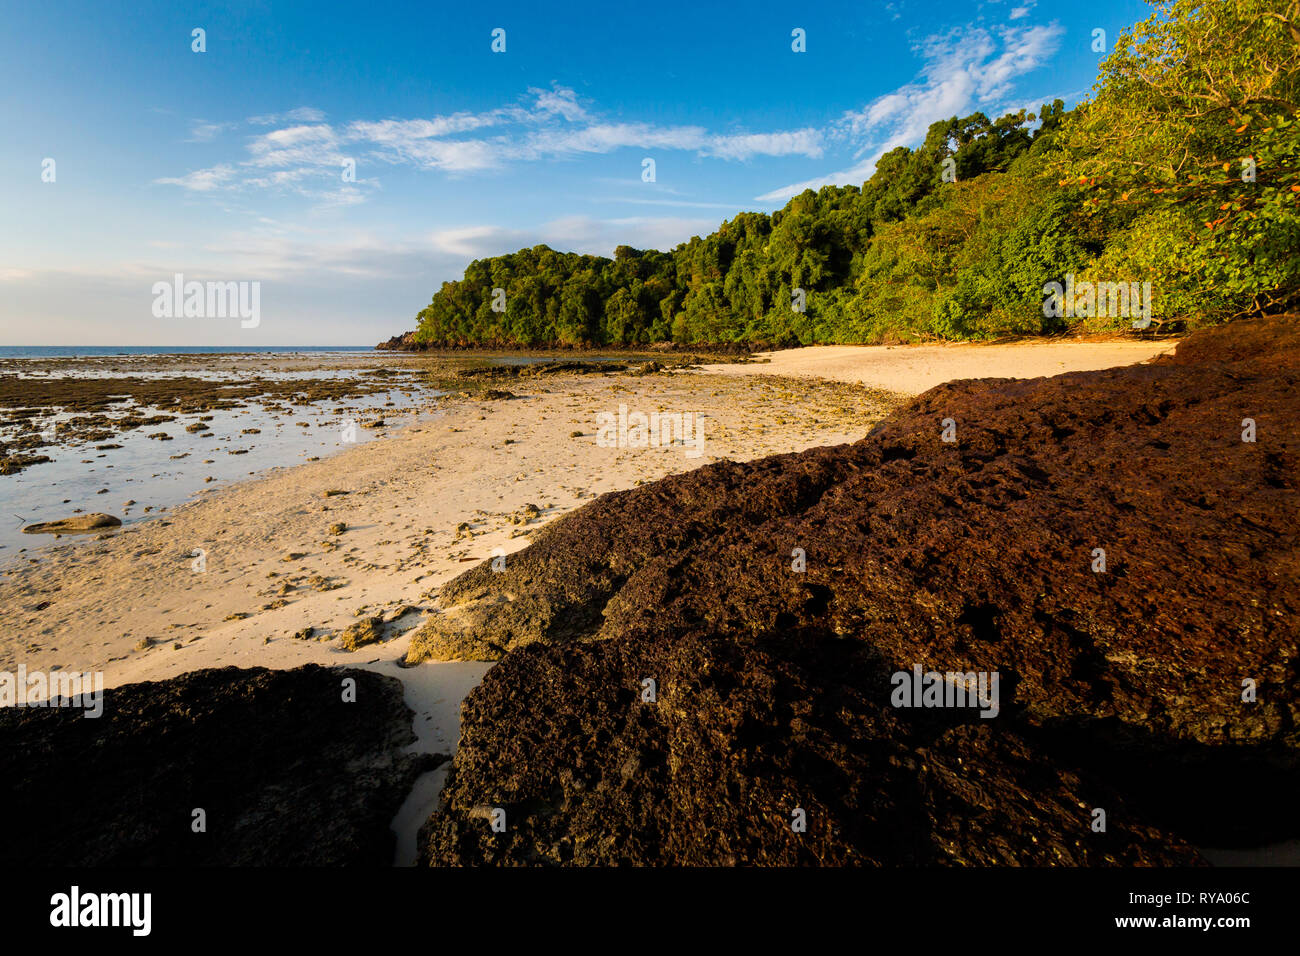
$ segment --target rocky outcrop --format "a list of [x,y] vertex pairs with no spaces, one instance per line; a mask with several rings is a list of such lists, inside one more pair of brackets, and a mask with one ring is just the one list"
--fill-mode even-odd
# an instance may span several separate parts
[[[196,671],[171,680],[127,685],[104,692],[102,716],[89,718],[75,708],[0,708],[0,815],[9,825],[0,858],[7,866],[268,865],[391,865],[396,844],[390,823],[419,773],[432,768],[440,758],[403,752],[414,737],[400,682],[371,672],[307,666],[287,671],[227,668]],[[345,702],[345,681],[355,681],[355,702]],[[196,832],[196,810],[203,810],[204,832]]]
[[[605,863],[1156,863],[1188,860],[1187,843],[1249,845],[1300,832],[1284,800],[1300,788],[1300,522],[1299,332],[1290,316],[1230,325],[1186,339],[1174,357],[1149,364],[1045,379],[952,382],[927,392],[855,444],[739,464],[725,462],[599,499],[546,528],[498,574],[485,563],[450,583],[412,643],[410,657],[501,659],[465,705],[460,747],[443,801],[425,833],[430,862]],[[893,674],[922,670],[1000,675],[999,713],[894,708]],[[504,810],[508,829],[494,833],[484,807]],[[790,828],[795,809],[805,810],[806,832]],[[1105,810],[1107,830],[1094,830],[1095,810]]]
[[[829,865],[1196,864],[1199,856],[1183,840],[1154,826],[1107,783],[1064,762],[1048,762],[1032,740],[1011,730],[969,718],[906,717],[889,706],[878,671],[847,641],[796,634],[735,643],[694,635],[672,643],[641,639],[559,647],[532,646],[510,654],[470,697],[462,714],[462,741],[441,809],[422,833],[428,862],[440,865],[513,864]],[[1091,831],[1095,808],[1107,813],[1106,832]],[[493,832],[491,813],[499,807],[504,831]],[[647,678],[657,683],[654,701],[644,699]]]
[[416,340],[416,332],[412,330],[379,343],[375,346],[376,350],[399,351],[417,352],[426,350],[430,346]]

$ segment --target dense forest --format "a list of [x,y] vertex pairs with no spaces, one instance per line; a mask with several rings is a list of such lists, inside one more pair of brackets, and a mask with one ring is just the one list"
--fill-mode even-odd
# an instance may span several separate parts
[[[1131,327],[1144,282],[1155,327],[1186,329],[1297,304],[1300,289],[1300,2],[1278,0],[1180,0],[1158,4],[1151,16],[1123,33],[1100,69],[1092,97],[1068,112],[1061,101],[994,120],[980,113],[932,124],[922,145],[886,153],[867,183],[805,191],[774,214],[746,212],[667,252],[618,247],[612,259],[536,247],[471,263],[460,281],[446,282],[419,316],[416,340],[430,345],[555,346],[734,343],[779,345],[989,338]],[[1094,291],[1101,282],[1135,292],[1127,306]],[[1066,290],[1066,307],[1051,307],[1050,283]]]

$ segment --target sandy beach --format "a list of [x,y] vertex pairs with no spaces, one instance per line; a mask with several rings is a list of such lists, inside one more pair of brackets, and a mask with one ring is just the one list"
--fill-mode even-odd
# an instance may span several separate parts
[[[1133,364],[1172,352],[1178,343],[1174,340],[1150,341],[1055,342],[1035,341],[991,345],[967,343],[903,346],[817,346],[757,354],[756,359],[766,362],[765,374],[865,384],[910,395],[918,394],[944,382],[972,378],[1033,378]],[[720,365],[705,368],[711,375],[753,374],[756,365]]]
[[[526,545],[531,531],[601,495],[724,458],[739,460],[856,440],[902,399],[856,386],[774,380],[756,366],[757,377],[733,378],[692,374],[558,376],[514,388],[515,399],[475,401],[453,394],[389,416],[387,432],[337,454],[219,487],[160,515],[93,539],[24,535],[27,551],[7,550],[0,583],[0,669],[102,671],[107,688],[221,666],[292,668],[308,663],[359,666],[400,678],[415,716],[416,751],[454,753],[458,735],[457,707],[491,665],[473,662],[440,662],[401,668],[409,636],[441,584],[494,553],[507,555]],[[597,415],[617,413],[620,404],[634,411],[685,412],[701,416],[704,441],[697,457],[681,446],[615,449],[597,444]],[[415,860],[415,831],[435,804],[445,767],[423,779],[397,819],[399,863]],[[349,626],[376,616],[383,618],[383,642],[345,652],[337,638]],[[410,368],[410,356],[388,356],[381,360]],[[63,506],[98,510],[95,498]],[[147,487],[130,486],[143,506]]]
[[[296,666],[307,662],[379,660],[376,653],[347,654],[325,640],[363,616],[387,615],[428,602],[442,582],[475,562],[525,546],[529,532],[604,492],[632,486],[725,457],[740,460],[858,439],[897,402],[853,387],[677,374],[671,377],[585,376],[551,381],[511,400],[439,402],[388,421],[395,428],[386,436],[339,454],[217,489],[166,514],[94,540],[61,539],[42,549],[10,554],[5,569],[0,664],[104,670],[107,685],[169,677],[195,668],[230,665]],[[688,410],[704,417],[704,453],[692,458],[680,447],[606,448],[596,442],[596,416],[619,408]],[[399,634],[419,621],[419,613],[407,613],[390,628],[394,641],[381,645],[384,660],[401,657]],[[314,639],[292,637],[310,625]]]
[[[29,670],[103,671],[108,687],[223,666],[291,668],[308,663],[360,666],[401,679],[415,717],[416,751],[453,753],[458,739],[458,707],[491,664],[451,661],[401,667],[409,640],[444,583],[478,562],[525,547],[531,532],[600,495],[725,459],[740,461],[856,440],[911,394],[947,378],[1077,370],[1148,358],[1169,346],[1117,344],[1035,345],[990,347],[810,349],[773,353],[765,363],[713,366],[675,373],[550,376],[514,386],[513,399],[437,398],[389,416],[389,430],[367,443],[327,457],[218,488],[166,513],[93,540],[64,540],[7,556],[0,591],[0,670],[24,663]],[[636,411],[690,412],[701,417],[705,442],[697,458],[681,446],[612,449],[597,442],[597,419],[622,407]],[[446,766],[422,779],[396,820],[399,863],[415,860],[415,831],[436,803]],[[382,641],[348,652],[337,638],[351,625],[379,617]]]
[[[600,375],[556,377],[521,388],[507,401],[438,400],[389,419],[392,433],[339,454],[219,488],[166,514],[93,541],[69,539],[5,558],[0,664],[104,670],[108,686],[225,664],[283,666],[337,660],[342,652],[327,641],[292,637],[309,625],[319,637],[333,635],[362,616],[387,615],[428,603],[442,583],[472,563],[525,546],[530,531],[599,495],[723,459],[742,460],[857,440],[904,399],[945,379],[1000,377],[1018,368],[1028,377],[1142,361],[1173,347],[1165,342],[994,346],[812,348],[771,353],[766,364],[715,365],[669,375]],[[596,416],[619,408],[697,412],[705,420],[703,453],[694,458],[680,447],[608,448],[597,444]],[[408,611],[390,629],[396,642],[421,616]],[[402,648],[385,643],[382,658],[398,659]]]

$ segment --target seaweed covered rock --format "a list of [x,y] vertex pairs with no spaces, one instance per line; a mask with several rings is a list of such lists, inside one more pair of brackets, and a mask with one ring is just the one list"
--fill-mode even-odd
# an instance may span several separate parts
[[384,637],[384,622],[381,616],[370,616],[345,628],[340,635],[340,642],[344,651],[356,651],[362,647],[381,642]]
[[[654,640],[524,648],[491,670],[464,707],[461,745],[442,803],[422,834],[427,862],[439,864],[908,865],[1195,865],[1197,852],[1129,807],[1115,789],[1063,764],[1047,763],[1028,741],[973,714],[907,719],[889,705],[888,685],[856,647],[830,634],[805,634],[740,643],[692,636],[671,644]],[[1108,814],[1105,832],[1091,829],[1097,807]]]
[[[101,716],[87,718],[82,708],[0,708],[0,815],[11,823],[0,858],[8,866],[267,865],[391,865],[396,844],[390,823],[418,775],[437,758],[403,752],[414,736],[400,681],[366,671],[310,665],[287,671],[227,668],[200,670],[170,680],[134,684],[104,691]],[[344,701],[345,680],[355,681],[355,702]],[[202,810],[203,832],[196,832],[196,810]]]
[[[1297,617],[1300,605],[1300,421],[1300,335],[1291,319],[1233,325],[1189,338],[1170,361],[1044,379],[948,383],[922,395],[858,443],[740,464],[725,462],[600,498],[548,526],[498,574],[485,562],[450,582],[411,645],[410,660],[468,657],[493,660],[526,644],[674,635],[698,626],[743,637],[815,626],[870,645],[898,663],[927,662],[942,670],[997,669],[1013,674],[1018,702],[1042,717],[1085,711],[1164,727],[1204,742],[1271,739],[1297,743]],[[1244,679],[1259,689],[1254,704],[1241,701]],[[1253,423],[1255,442],[1241,440],[1246,418]]]
[[[466,704],[462,741],[441,810],[428,824],[430,862],[1156,862],[1182,858],[1188,834],[1207,845],[1249,844],[1296,835],[1282,795],[1300,789],[1300,521],[1300,333],[1292,316],[1231,324],[1184,340],[1174,356],[1142,365],[1042,379],[950,382],[923,394],[856,443],[742,464],[725,462],[599,499],[548,526],[498,574],[481,564],[449,584],[412,644],[410,658],[474,657],[501,661]],[[944,673],[999,673],[1000,713],[937,730],[928,712],[891,707],[891,676],[917,667]],[[1106,839],[1071,808],[1105,809]],[[482,808],[501,807],[514,830],[492,831]],[[796,842],[787,822],[797,805],[807,811],[808,829]],[[657,680],[659,704],[640,705],[642,680]],[[769,697],[731,699],[742,688],[767,687]],[[884,834],[907,833],[905,851]]]

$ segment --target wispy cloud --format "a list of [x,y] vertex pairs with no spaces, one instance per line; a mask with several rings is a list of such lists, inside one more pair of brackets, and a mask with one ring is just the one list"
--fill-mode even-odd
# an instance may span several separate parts
[[[921,65],[917,78],[823,125],[767,131],[713,131],[701,125],[671,125],[611,118],[567,87],[531,88],[516,101],[486,110],[420,117],[390,117],[334,122],[322,110],[309,106],[248,118],[241,125],[194,120],[189,131],[191,142],[208,143],[229,130],[243,128],[242,153],[201,169],[155,180],[197,194],[217,195],[275,191],[299,195],[319,208],[360,204],[381,185],[375,170],[396,166],[461,177],[520,164],[565,160],[635,148],[649,154],[671,150],[725,162],[747,162],[761,158],[799,157],[817,160],[832,152],[849,159],[838,170],[756,196],[757,203],[778,203],[810,187],[861,182],[870,177],[880,156],[898,146],[919,143],[933,122],[1014,100],[1019,79],[1043,67],[1058,50],[1063,27],[1014,22],[1001,26],[971,25],[921,39],[913,49]],[[701,209],[735,208],[728,205],[657,196],[616,198],[607,201]],[[452,232],[445,240],[460,249],[473,238],[476,249],[483,236]],[[1015,22],[1028,15],[1037,0],[1023,0],[1009,12]],[[584,248],[600,246],[599,234],[583,234]],[[565,239],[558,220],[548,226],[557,239]],[[676,226],[655,226],[661,233]]]
[[325,120],[326,114],[322,111],[313,107],[304,106],[282,113],[261,115],[248,118],[248,122],[253,125],[279,125],[285,123],[318,123]]
[[744,203],[707,202],[664,198],[604,197],[585,197],[589,201],[599,203],[678,207],[690,208],[721,209],[734,211],[744,207]]
[[715,218],[695,219],[671,217],[625,217],[605,219],[574,215],[557,218],[534,228],[520,229],[483,225],[441,229],[430,234],[429,241],[436,252],[463,258],[483,258],[541,244],[565,251],[608,256],[620,243],[642,248],[668,249],[697,235],[709,233],[717,226]]
[[156,180],[160,184],[176,185],[191,191],[200,193],[213,191],[228,183],[236,177],[236,170],[231,166],[223,164],[209,168],[194,171],[183,176]]
[[234,128],[235,124],[221,123],[212,123],[201,120],[193,120],[191,124],[187,142],[202,143],[211,142],[223,131]]
[[816,189],[826,185],[859,184],[870,177],[879,158],[891,149],[920,142],[931,124],[954,115],[961,115],[1009,96],[1017,79],[1043,66],[1057,50],[1064,29],[1056,23],[1045,26],[1003,27],[990,31],[981,27],[970,27],[927,38],[915,48],[924,63],[919,79],[875,99],[859,110],[844,114],[834,133],[854,145],[859,163],[814,179],[783,186],[757,197],[761,201],[782,201],[809,188]]
[[[573,90],[559,87],[530,90],[522,101],[479,113],[463,112],[425,118],[391,118],[353,121],[340,126],[327,123],[322,112],[311,107],[247,120],[249,125],[279,127],[247,138],[245,159],[155,181],[199,192],[283,188],[305,193],[306,180],[339,179],[342,167],[362,160],[462,175],[521,163],[609,153],[626,148],[685,151],[727,161],[743,161],[762,156],[803,156],[816,159],[823,155],[822,133],[811,128],[788,131],[716,134],[698,126],[666,126],[641,122],[608,122],[581,103]],[[209,140],[224,127],[217,124],[197,123],[193,127]],[[358,176],[351,194],[362,198],[361,187],[375,184]]]

